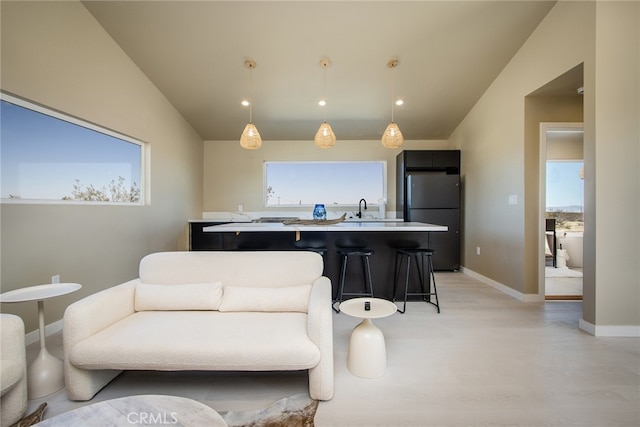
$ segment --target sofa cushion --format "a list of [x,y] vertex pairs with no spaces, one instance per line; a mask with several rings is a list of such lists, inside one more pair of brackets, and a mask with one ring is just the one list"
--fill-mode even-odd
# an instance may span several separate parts
[[275,287],[292,286],[303,284],[309,284],[323,274],[323,258],[319,254],[309,251],[260,251],[256,252],[234,251],[186,251],[184,252],[163,252],[147,255],[140,261],[139,274],[141,282],[156,284],[181,284],[220,281],[226,286]]
[[275,312],[297,312],[306,313],[308,308],[311,289],[311,285],[270,288],[239,287],[225,285],[222,300],[218,310],[225,312],[242,311]]
[[164,285],[141,283],[136,284],[135,297],[135,311],[162,310],[218,310],[221,301],[222,293],[222,286],[220,282],[214,282],[212,283],[200,283],[173,285]]
[[239,370],[252,371],[275,370],[301,370],[316,366],[320,360],[320,351],[307,335],[307,315],[302,313],[237,312],[225,313],[214,311],[146,311],[136,313],[81,341],[69,349],[69,360],[76,367],[86,369],[190,370]]

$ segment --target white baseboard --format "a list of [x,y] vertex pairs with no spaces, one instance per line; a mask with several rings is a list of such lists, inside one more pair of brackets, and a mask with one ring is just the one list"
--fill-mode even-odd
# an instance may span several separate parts
[[505,294],[510,296],[520,301],[525,302],[540,302],[544,301],[544,298],[538,294],[524,294],[494,280],[480,274],[474,271],[463,266],[461,266],[461,272],[494,288]]
[[597,326],[580,318],[579,323],[579,328],[585,332],[597,337],[640,337],[640,325],[603,325]]
[[[579,329],[591,335],[598,337],[640,337],[640,325],[594,325],[580,318],[579,323]],[[524,294],[494,280],[473,271],[465,267],[461,266],[460,271],[467,275],[496,289],[522,302],[544,302],[544,296],[536,294]]]
[[[45,326],[45,337],[60,331],[63,329],[63,318],[57,321]],[[30,332],[25,335],[25,345],[29,345],[35,343],[39,341],[39,330],[37,329],[34,331]]]

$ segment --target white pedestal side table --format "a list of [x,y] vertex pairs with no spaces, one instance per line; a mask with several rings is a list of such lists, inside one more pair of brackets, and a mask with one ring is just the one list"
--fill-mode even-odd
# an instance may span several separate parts
[[37,301],[38,311],[40,350],[36,359],[28,366],[27,375],[28,397],[33,399],[45,396],[63,388],[64,384],[63,361],[52,355],[46,350],[44,315],[44,300],[74,292],[81,288],[81,284],[71,283],[57,283],[55,284],[38,285],[10,291],[0,294],[0,303],[14,303],[32,301]]
[[[363,319],[361,323],[356,326],[352,332],[348,351],[347,366],[351,373],[362,378],[377,378],[382,376],[386,370],[387,362],[385,341],[383,333],[377,326],[373,324],[372,319],[390,316],[397,311],[397,306],[389,301],[377,298],[355,298],[342,302],[339,307],[340,311],[350,316]],[[369,302],[370,310],[365,309],[365,302]]]

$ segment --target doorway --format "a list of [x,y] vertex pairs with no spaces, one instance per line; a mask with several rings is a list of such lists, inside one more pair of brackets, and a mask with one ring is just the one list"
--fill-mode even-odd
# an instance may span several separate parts
[[543,225],[541,232],[543,236],[541,247],[545,249],[540,255],[543,274],[540,275],[540,287],[546,300],[582,300],[582,267],[584,216],[584,188],[583,123],[542,123],[540,127],[540,202],[541,210],[540,215]]

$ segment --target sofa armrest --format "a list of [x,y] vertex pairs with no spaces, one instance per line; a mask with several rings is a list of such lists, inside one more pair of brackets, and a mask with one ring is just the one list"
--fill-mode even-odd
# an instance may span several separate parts
[[[26,377],[26,367],[25,330],[23,320],[18,316],[11,314],[2,313],[0,316],[0,345],[2,361],[12,361],[17,362],[21,369],[19,373],[18,372],[12,373],[19,378]],[[6,390],[5,387],[13,386],[16,381],[10,381],[10,384],[0,383],[3,396]],[[1,380],[5,380],[4,375]]]
[[104,290],[84,298],[68,306],[64,314],[64,331],[63,338],[65,348],[69,348],[78,342],[135,313],[134,300],[136,284],[140,282],[138,278]]
[[16,315],[1,313],[0,318],[0,341],[1,357],[0,366],[1,370],[0,379],[1,396],[0,405],[0,425],[5,426],[13,425],[22,418],[27,408],[27,369],[25,343],[25,330],[23,320]]
[[134,307],[135,289],[139,279],[135,279],[104,290],[84,298],[68,306],[64,314],[63,338],[64,356],[64,368],[65,384],[68,397],[72,400],[89,400],[103,387],[121,372],[111,370],[93,371],[76,368],[70,363],[70,354],[75,344],[121,320],[135,313]]
[[321,359],[319,365],[310,370],[310,388],[313,399],[324,400],[328,400],[332,398],[334,390],[333,329],[332,322],[333,318],[331,305],[332,299],[331,281],[324,276],[315,280],[312,285],[308,308],[307,331],[310,338],[318,347],[321,354]]
[[[332,299],[331,292],[331,282],[327,277],[323,276],[313,282],[309,299],[308,314],[308,333],[313,342],[318,345],[325,339],[329,339],[333,343],[332,334],[333,329],[332,324],[332,314],[331,303]],[[329,336],[325,336],[328,330]]]

